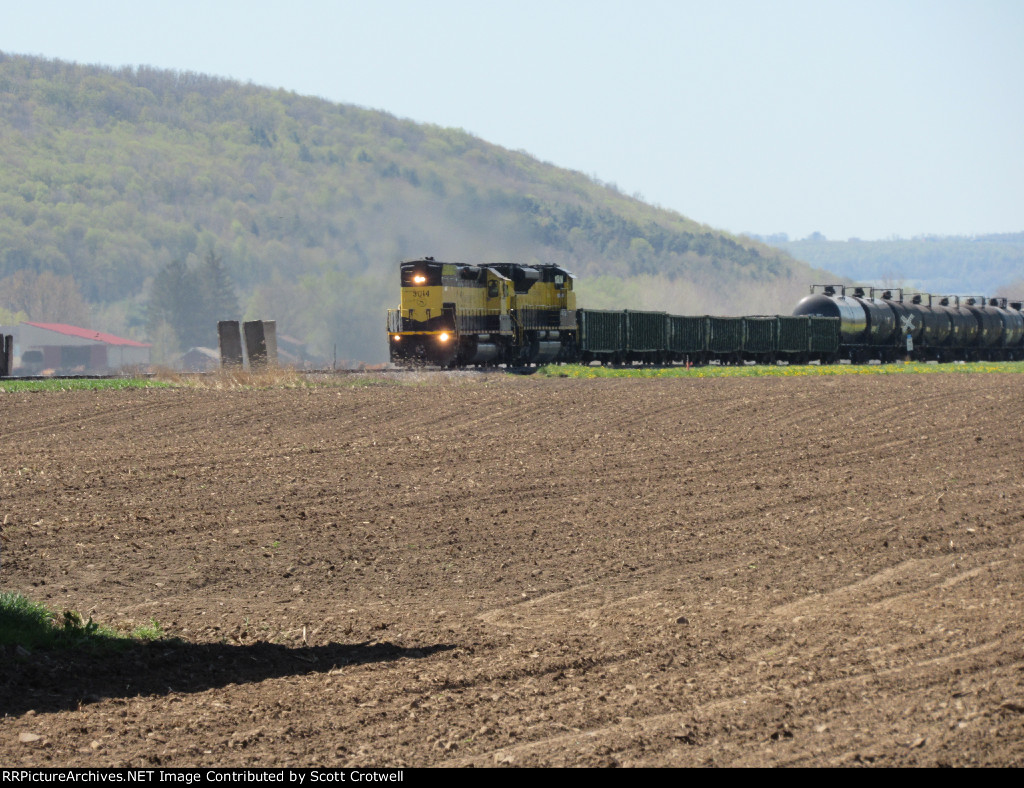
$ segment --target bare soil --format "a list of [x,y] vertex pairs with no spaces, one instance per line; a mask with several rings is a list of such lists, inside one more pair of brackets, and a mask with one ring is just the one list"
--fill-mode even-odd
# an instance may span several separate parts
[[356,387],[231,391],[185,389],[0,395],[0,517],[6,524],[0,587],[122,628],[157,622],[178,642],[158,642],[101,659],[80,653],[0,653],[0,765],[490,766],[1024,765],[1024,379],[1014,374],[691,380],[543,380],[460,373],[387,380]]

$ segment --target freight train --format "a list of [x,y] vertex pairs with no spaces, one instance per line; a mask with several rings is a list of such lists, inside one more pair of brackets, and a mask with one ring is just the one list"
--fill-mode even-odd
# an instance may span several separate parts
[[820,363],[913,360],[1016,360],[1024,358],[1024,314],[1021,301],[905,293],[901,290],[816,284],[790,315],[730,317],[672,315],[664,312],[577,309],[573,274],[558,265],[482,264],[442,263],[430,257],[400,263],[401,306],[387,312],[390,361],[403,366],[423,364],[450,367],[506,365],[516,367],[562,362],[615,364],[800,363]]

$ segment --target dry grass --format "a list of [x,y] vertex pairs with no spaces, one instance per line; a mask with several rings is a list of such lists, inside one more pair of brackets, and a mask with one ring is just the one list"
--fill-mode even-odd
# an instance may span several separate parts
[[153,373],[154,380],[180,386],[218,390],[264,389],[277,388],[297,388],[311,385],[311,381],[302,373],[289,367],[271,367],[255,370],[250,370],[238,367],[222,369],[212,373],[184,373],[165,368],[156,368]]
[[271,367],[254,371],[241,368],[229,368],[207,373],[185,373],[165,368],[154,369],[152,380],[168,385],[221,391],[240,390],[258,390],[331,386],[356,387],[371,385],[403,385],[448,382],[480,379],[481,375],[475,371],[399,370],[376,369],[306,372],[287,367]]

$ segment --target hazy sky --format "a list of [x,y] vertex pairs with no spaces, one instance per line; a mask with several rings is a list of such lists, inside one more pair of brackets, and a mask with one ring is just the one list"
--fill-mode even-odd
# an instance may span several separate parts
[[735,232],[786,232],[796,239],[818,230],[832,239],[1024,231],[1024,0],[630,0],[520,0],[498,3],[488,0],[290,0],[177,0],[170,4],[123,0],[34,0],[7,4],[0,20],[0,51],[114,66],[142,64],[218,75],[376,109],[421,122],[462,128],[489,141],[588,174],[709,225]]

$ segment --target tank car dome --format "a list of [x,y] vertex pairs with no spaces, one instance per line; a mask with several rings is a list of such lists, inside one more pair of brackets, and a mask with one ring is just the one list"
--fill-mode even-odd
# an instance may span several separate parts
[[793,312],[793,316],[810,316],[833,317],[841,317],[841,311],[839,306],[833,298],[822,293],[816,293],[807,296],[798,303]]

